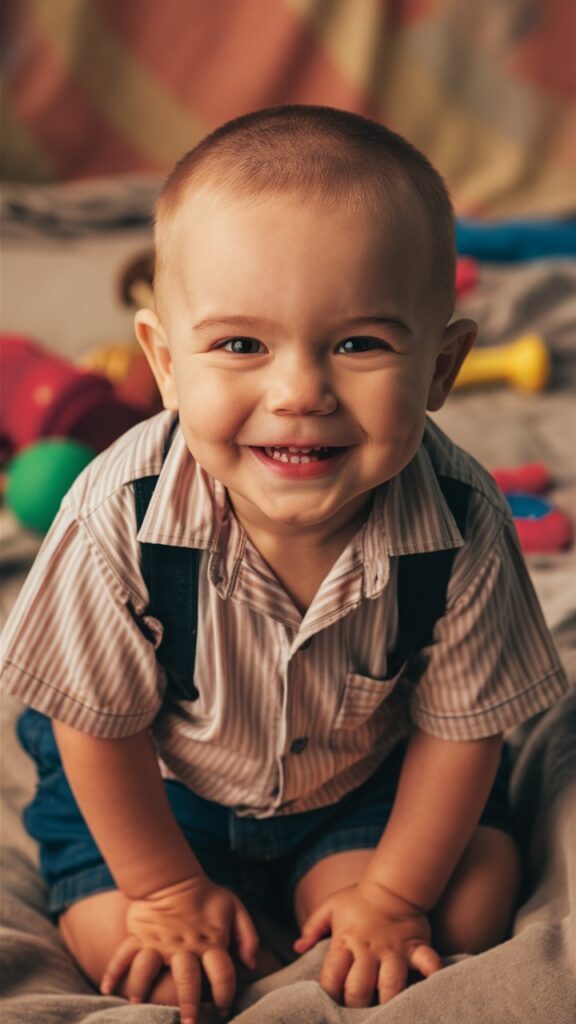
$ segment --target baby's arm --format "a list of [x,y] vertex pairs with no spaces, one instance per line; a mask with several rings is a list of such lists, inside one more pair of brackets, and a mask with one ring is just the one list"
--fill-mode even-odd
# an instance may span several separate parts
[[[211,984],[215,1004],[224,1010],[231,1004],[235,986],[235,973],[228,950],[231,936],[235,937],[241,959],[252,967],[258,938],[248,915],[235,895],[211,883],[191,850],[176,821],[166,797],[154,749],[147,731],[122,739],[96,738],[54,721],[54,729],[67,778],[95,840],[119,887],[131,901],[127,916],[128,937],[112,957],[101,986],[109,992],[128,969],[148,987],[164,963],[171,967],[184,1021],[195,1021],[200,996],[201,963]],[[141,988],[137,995],[147,995]]]
[[496,772],[501,745],[501,736],[466,742],[445,741],[419,731],[410,739],[390,820],[360,882],[328,898],[308,919],[296,947],[300,953],[311,947],[329,929],[333,940],[323,969],[323,983],[338,998],[351,970],[358,989],[366,988],[361,965],[365,964],[383,1003],[404,986],[409,966],[427,975],[440,968],[441,960],[432,948],[427,913],[435,906],[475,830]]
[[419,731],[411,739],[405,758],[392,814],[366,873],[366,880],[375,882],[410,903],[428,911],[435,906],[478,823],[495,777],[503,738],[499,735],[472,741],[447,741]]

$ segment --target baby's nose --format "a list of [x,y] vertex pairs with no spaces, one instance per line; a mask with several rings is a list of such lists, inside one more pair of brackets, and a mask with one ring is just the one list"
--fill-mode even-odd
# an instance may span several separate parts
[[298,415],[325,415],[333,412],[337,405],[337,399],[325,368],[308,360],[304,362],[294,360],[280,368],[269,382],[267,393],[267,402],[269,411],[279,414]]

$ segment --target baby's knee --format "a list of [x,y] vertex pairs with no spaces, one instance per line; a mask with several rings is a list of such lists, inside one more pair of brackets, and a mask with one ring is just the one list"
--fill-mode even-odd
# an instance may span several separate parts
[[99,987],[104,970],[112,955],[126,936],[125,920],[128,901],[118,890],[112,890],[85,898],[74,903],[61,914],[58,924],[60,934],[68,950],[82,971],[97,989]]
[[[111,957],[126,937],[125,923],[128,901],[117,889],[89,897],[74,904],[61,915],[59,922],[59,930],[65,944],[82,972],[98,991],[106,967]],[[146,1001],[154,1004],[178,1006],[178,999],[172,975],[168,968],[163,968],[152,985]],[[239,984],[247,984],[272,973],[283,966],[270,950],[261,947],[258,952],[256,969],[252,971],[240,967],[237,972]],[[113,994],[129,999],[131,994],[129,978],[125,977]],[[210,995],[205,978],[203,984],[202,998],[209,1001]]]
[[505,832],[492,828],[480,827],[471,841],[431,917],[434,941],[439,952],[444,955],[460,953],[479,953],[503,941],[508,935],[514,912],[518,902],[521,880],[521,861],[515,841]]
[[[66,946],[82,972],[98,991],[104,971],[112,955],[126,936],[125,919],[127,900],[120,892],[112,891],[78,901],[62,914],[59,921],[59,931]],[[152,985],[146,1001],[155,1004],[175,1006],[178,1002],[175,986],[169,969],[162,969]],[[117,987],[113,994],[130,999],[130,983],[127,975]]]

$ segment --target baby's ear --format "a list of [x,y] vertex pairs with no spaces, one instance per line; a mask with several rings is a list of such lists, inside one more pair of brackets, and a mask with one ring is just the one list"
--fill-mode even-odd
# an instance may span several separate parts
[[172,360],[165,331],[156,313],[149,309],[140,309],[135,316],[135,330],[137,338],[147,358],[161,394],[164,408],[174,410],[178,408],[173,366]]
[[477,324],[473,321],[468,319],[461,319],[448,325],[444,332],[440,344],[435,366],[434,375],[429,390],[427,404],[427,410],[432,411],[440,410],[446,400],[461,366],[476,338],[478,330]]

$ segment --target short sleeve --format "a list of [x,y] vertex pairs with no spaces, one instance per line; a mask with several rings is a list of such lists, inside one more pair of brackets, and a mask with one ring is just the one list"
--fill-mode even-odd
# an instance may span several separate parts
[[77,520],[67,511],[62,511],[47,537],[8,619],[3,636],[3,686],[6,691],[37,710],[83,731],[103,737],[120,737],[133,734],[147,727],[155,717],[162,702],[164,680],[155,657],[155,643],[146,632],[132,606],[130,592],[114,572],[83,522]]
[[446,613],[436,624],[435,641],[424,653],[429,659],[425,671],[412,692],[410,714],[416,727],[441,738],[459,740],[475,739],[505,731],[552,705],[566,692],[569,686],[547,627],[511,522],[504,521],[499,533],[467,583],[449,602]]

